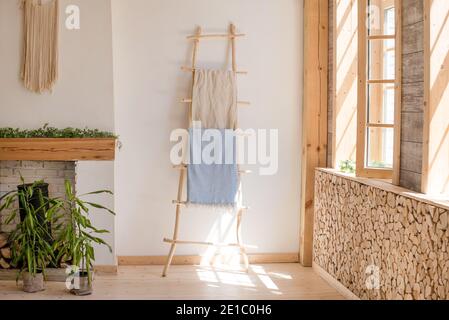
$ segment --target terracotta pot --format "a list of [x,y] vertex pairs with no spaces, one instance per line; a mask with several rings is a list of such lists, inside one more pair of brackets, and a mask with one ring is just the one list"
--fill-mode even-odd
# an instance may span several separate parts
[[24,272],[22,276],[23,282],[23,291],[29,293],[34,293],[42,291],[46,290],[45,289],[44,278],[42,273],[37,273],[37,274],[33,276],[29,273],[28,272]]

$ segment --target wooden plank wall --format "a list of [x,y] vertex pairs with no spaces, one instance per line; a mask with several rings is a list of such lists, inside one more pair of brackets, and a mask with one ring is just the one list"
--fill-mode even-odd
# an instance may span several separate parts
[[423,0],[402,0],[402,7],[403,12],[402,27],[403,28],[402,35],[402,61],[403,70],[402,81],[402,121],[400,185],[408,189],[421,192],[423,148],[424,86],[424,48],[423,44],[424,34],[424,17]]

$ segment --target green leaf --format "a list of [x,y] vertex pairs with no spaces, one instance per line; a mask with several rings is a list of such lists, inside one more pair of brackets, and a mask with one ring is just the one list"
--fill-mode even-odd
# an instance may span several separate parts
[[34,274],[32,272],[33,267],[32,262],[32,258],[31,251],[30,247],[27,247],[26,252],[27,261],[28,267],[28,271],[30,274]]
[[88,205],[92,206],[92,207],[105,210],[114,215],[116,215],[115,212],[101,205],[94,203],[88,202],[84,202]]
[[12,191],[11,191],[0,198],[0,202],[4,200],[5,200],[5,203],[0,206],[0,214],[3,210],[7,209],[11,208],[10,207],[17,195],[16,192]]
[[88,193],[83,194],[79,197],[88,196],[86,195],[91,195],[106,194],[104,193],[112,195],[114,194],[112,191],[108,190],[98,190],[100,191],[96,191]]
[[65,183],[65,191],[68,199],[71,200],[73,197],[72,188],[71,184],[69,180],[66,180]]
[[103,229],[102,231],[101,229],[99,230],[94,228],[92,229],[96,232],[94,233],[101,234],[109,234],[110,232],[110,231]]
[[89,209],[85,206],[84,202],[77,198],[75,201],[76,201],[76,202],[81,208],[84,212],[88,213],[89,211]]
[[17,215],[17,210],[14,210],[10,215],[5,222],[6,225],[12,224],[11,223],[14,219],[15,221],[15,219]]

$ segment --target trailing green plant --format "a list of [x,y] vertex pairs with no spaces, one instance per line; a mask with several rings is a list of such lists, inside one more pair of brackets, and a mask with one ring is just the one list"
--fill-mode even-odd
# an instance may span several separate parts
[[[0,199],[0,213],[4,210],[12,209],[5,223],[10,224],[17,216],[19,212],[20,208],[11,208],[17,199],[23,211],[23,216],[17,227],[10,235],[9,240],[11,245],[12,261],[12,265],[19,270],[17,280],[24,271],[29,273],[32,277],[41,272],[45,274],[45,270],[50,263],[54,260],[54,251],[51,244],[52,240],[51,230],[48,229],[48,223],[52,221],[59,209],[60,204],[53,201],[43,196],[41,189],[37,187],[44,182],[38,181],[30,185],[25,185],[22,177],[22,182],[23,188],[7,194]],[[37,207],[31,201],[36,192],[39,200]]]
[[344,161],[340,161],[340,163],[339,167],[341,172],[348,173],[352,174],[356,172],[356,164],[354,161],[348,160],[342,160]]
[[58,199],[59,205],[64,210],[69,218],[69,222],[62,226],[62,231],[57,239],[55,243],[54,250],[58,252],[58,256],[56,258],[58,261],[64,257],[73,265],[78,267],[88,275],[89,286],[92,281],[92,270],[95,259],[93,244],[106,245],[112,253],[112,247],[97,235],[109,233],[109,230],[99,229],[95,228],[89,218],[89,213],[91,208],[100,209],[104,210],[109,213],[115,215],[113,211],[99,204],[82,200],[83,196],[102,194],[113,194],[108,190],[104,190],[92,192],[77,197],[74,192],[70,181],[65,181],[65,191],[66,195],[65,199]]
[[97,129],[93,129],[85,128],[83,129],[67,127],[69,128],[60,129],[49,126],[49,124],[45,124],[43,127],[36,129],[3,128],[0,128],[0,138],[117,138],[117,136],[113,133],[105,131],[101,131]]

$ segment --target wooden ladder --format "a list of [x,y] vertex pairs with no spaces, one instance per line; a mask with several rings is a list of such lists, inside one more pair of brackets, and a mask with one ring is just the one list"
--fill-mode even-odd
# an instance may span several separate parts
[[[237,212],[236,235],[237,243],[229,243],[221,244],[208,242],[194,241],[185,241],[178,239],[180,223],[181,208],[188,203],[182,200],[184,192],[187,169],[186,165],[175,166],[175,168],[180,170],[179,183],[178,187],[177,200],[173,201],[176,206],[176,213],[174,230],[172,239],[164,239],[164,242],[171,244],[170,250],[167,259],[162,276],[166,277],[173,259],[177,245],[199,245],[217,247],[236,247],[240,249],[240,254],[244,262],[245,271],[249,271],[249,259],[242,241],[241,233],[242,215],[249,209],[246,207],[238,207]],[[191,67],[182,67],[182,71],[192,72],[192,94],[196,69],[197,55],[198,53],[200,40],[213,39],[227,39],[231,41],[232,57],[232,71],[238,74],[247,74],[247,72],[237,70],[236,57],[236,38],[246,36],[243,34],[237,34],[235,25],[231,23],[228,34],[202,34],[202,30],[199,26],[194,35],[186,37],[189,40],[193,40],[194,42]],[[183,99],[181,102],[189,104],[189,124],[192,124],[192,99]],[[242,101],[238,101],[239,106],[249,105],[249,102]],[[239,174],[250,173],[247,171],[239,171]]]

